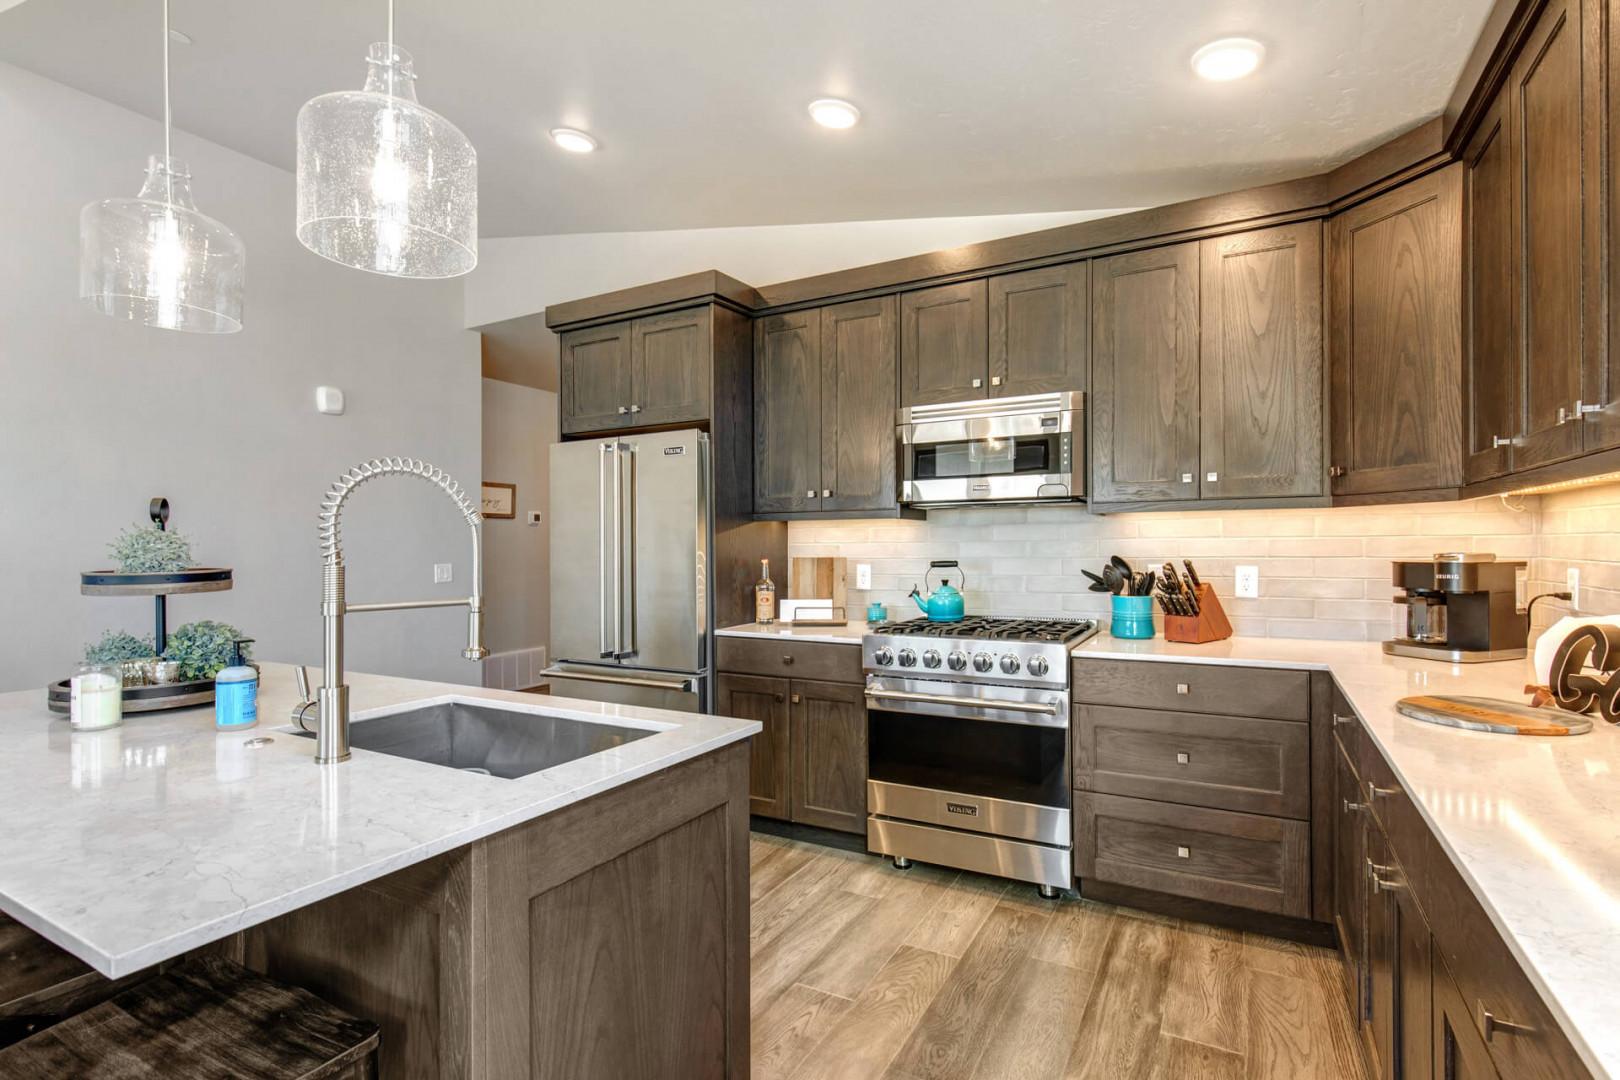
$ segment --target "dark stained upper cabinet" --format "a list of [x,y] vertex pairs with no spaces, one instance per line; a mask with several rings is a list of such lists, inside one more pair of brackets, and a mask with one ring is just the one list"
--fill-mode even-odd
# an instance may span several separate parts
[[696,422],[709,418],[713,328],[711,308],[707,307],[635,319],[631,331],[632,414],[637,427]]
[[1200,254],[1201,289],[1200,376],[1200,489],[1202,498],[1235,498],[1309,496],[1323,494],[1323,389],[1321,347],[1321,224],[1313,221],[1204,240]]
[[1092,429],[1091,498],[1094,502],[1147,502],[1198,498],[1199,452],[1199,245],[1187,243],[1095,260],[1092,266],[1092,394],[1088,418]]
[[1466,215],[1466,290],[1464,300],[1465,381],[1464,456],[1465,479],[1470,483],[1505,474],[1512,468],[1512,447],[1522,431],[1521,402],[1523,359],[1517,322],[1520,265],[1515,253],[1514,163],[1517,158],[1513,125],[1507,120],[1508,95],[1499,95],[1485,113],[1463,156]]
[[1332,429],[1331,482],[1334,495],[1384,494],[1456,487],[1462,481],[1460,453],[1461,400],[1460,284],[1462,211],[1460,165],[1420,177],[1334,217],[1330,223],[1329,302]]
[[820,508],[823,405],[821,310],[813,309],[757,319],[754,324],[754,429],[755,439],[754,508],[756,512],[791,512],[815,510]]
[[988,278],[988,367],[990,396],[1013,396],[1064,391],[1082,391],[1087,388],[1090,344],[1088,263],[1077,262]]
[[897,385],[897,300],[890,296],[849,302],[821,309],[821,364],[820,509],[827,511],[882,511],[897,507],[897,483],[895,424]]
[[630,355],[631,323],[623,322],[562,333],[560,341],[561,430],[565,434],[613,429],[625,425],[629,417],[628,408],[632,398]]
[[901,295],[901,378],[900,405],[905,406],[971,400],[988,396],[987,323],[987,284],[981,279],[908,292]]

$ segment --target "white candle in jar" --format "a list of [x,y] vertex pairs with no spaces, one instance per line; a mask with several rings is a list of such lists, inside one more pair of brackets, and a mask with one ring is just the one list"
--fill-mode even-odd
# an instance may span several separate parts
[[122,680],[116,669],[88,666],[72,678],[70,689],[70,723],[77,730],[94,730],[117,726],[122,720]]

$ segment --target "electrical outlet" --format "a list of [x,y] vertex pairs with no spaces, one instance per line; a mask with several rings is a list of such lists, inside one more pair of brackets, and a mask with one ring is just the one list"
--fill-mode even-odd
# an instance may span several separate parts
[[858,563],[856,567],[856,589],[867,590],[872,589],[872,572],[870,564]]
[[451,583],[453,579],[453,573],[452,564],[448,563],[434,564],[433,571],[433,580],[435,584]]
[[527,523],[531,526],[539,526],[542,522],[542,512],[537,510],[530,510],[527,515]]
[[1528,596],[1528,569],[1519,567],[1515,572],[1515,613],[1523,613],[1527,612]]
[[1566,587],[1572,597],[1569,602],[1572,610],[1578,611],[1581,607],[1580,598],[1580,572],[1578,567],[1570,566],[1566,572]]
[[1258,566],[1240,565],[1235,568],[1235,596],[1242,598],[1257,598],[1259,594],[1259,583],[1260,579]]

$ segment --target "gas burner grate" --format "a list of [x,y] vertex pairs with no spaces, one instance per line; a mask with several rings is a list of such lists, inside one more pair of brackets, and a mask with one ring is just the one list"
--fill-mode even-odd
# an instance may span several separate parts
[[880,623],[870,628],[869,633],[884,635],[910,635],[945,638],[969,638],[989,640],[1063,643],[1091,632],[1098,625],[1093,619],[1017,618],[985,616],[971,616],[957,622],[943,623],[920,619]]

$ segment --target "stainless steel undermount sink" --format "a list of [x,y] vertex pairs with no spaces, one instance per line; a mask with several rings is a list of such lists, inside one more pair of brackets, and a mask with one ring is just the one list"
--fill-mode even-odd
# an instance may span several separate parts
[[[627,744],[658,733],[659,729],[586,721],[505,707],[495,703],[473,704],[451,698],[368,718],[354,718],[350,730],[351,747],[461,770],[506,778],[517,778]],[[296,731],[301,737],[314,738],[310,732]]]

